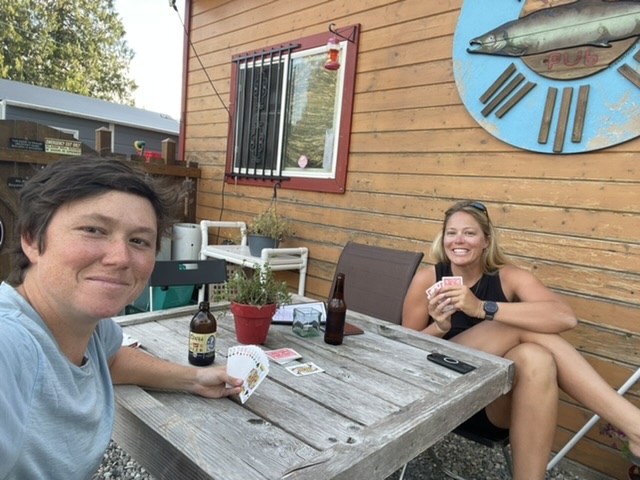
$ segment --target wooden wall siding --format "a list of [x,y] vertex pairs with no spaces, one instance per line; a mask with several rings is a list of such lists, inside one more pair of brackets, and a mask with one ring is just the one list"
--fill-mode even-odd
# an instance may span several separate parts
[[[285,245],[310,247],[307,295],[326,299],[341,249],[348,240],[426,253],[426,263],[431,240],[440,228],[443,212],[458,199],[477,199],[485,203],[499,230],[500,240],[516,264],[530,270],[570,302],[581,322],[578,328],[564,335],[613,386],[618,389],[640,364],[640,323],[638,319],[640,276],[640,182],[638,172],[640,143],[637,139],[604,151],[580,155],[544,155],[518,150],[492,137],[475,123],[462,105],[453,78],[451,57],[453,36],[462,0],[364,0],[341,1],[297,0],[193,0],[191,39],[225,105],[220,102],[195,56],[190,52],[185,136],[186,160],[197,161],[202,171],[198,193],[197,218],[249,221],[250,217],[268,206],[273,189],[222,184],[227,142],[231,55],[326,31],[329,24],[344,25],[360,23],[362,27],[346,194],[327,194],[279,189],[279,209],[294,220],[297,232]],[[585,465],[622,479],[626,463],[595,428],[567,456]],[[554,449],[560,449],[592,415],[565,394],[562,398]],[[640,406],[640,386],[633,386],[627,397]],[[282,271],[281,277],[295,285],[297,274]],[[537,129],[540,121],[533,119],[532,128]]]

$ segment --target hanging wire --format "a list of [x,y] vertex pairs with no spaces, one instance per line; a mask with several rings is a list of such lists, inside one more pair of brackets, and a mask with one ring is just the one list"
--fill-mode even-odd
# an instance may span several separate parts
[[[215,86],[206,69],[199,55],[190,39],[190,36],[185,24],[176,6],[176,0],[169,0],[169,6],[175,10],[184,31],[186,39],[208,81],[212,88],[220,103],[227,112],[228,116],[232,117],[229,110]],[[221,202],[218,221],[222,221],[222,218],[225,206],[225,190],[226,184],[225,177],[223,174],[222,179],[222,187],[220,196]],[[215,236],[215,245],[220,241],[220,228],[217,228]]]
[[169,6],[175,10],[181,24],[185,33],[186,38],[188,43],[207,78],[208,81],[217,97],[229,116],[231,115],[229,110],[215,86],[206,69],[194,45],[191,41],[190,36],[186,28],[186,26],[176,6],[176,0],[169,0]]
[[[225,191],[226,183],[224,175],[223,174],[222,181],[222,187],[220,196],[221,200],[220,210],[219,215],[218,221],[222,221],[222,217],[225,206]],[[220,229],[219,227],[216,231],[215,239],[216,245],[220,240]]]

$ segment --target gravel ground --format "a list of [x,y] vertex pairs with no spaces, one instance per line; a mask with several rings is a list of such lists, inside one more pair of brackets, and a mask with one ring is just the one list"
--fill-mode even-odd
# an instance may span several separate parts
[[[450,434],[435,446],[434,450],[447,467],[456,472],[463,474],[468,480],[502,480],[510,478],[507,474],[503,455],[500,449],[490,449],[469,441],[456,435]],[[91,480],[115,479],[122,480],[155,480],[152,476],[115,443],[113,441],[105,454],[103,463]],[[404,478],[406,480],[451,480],[437,468],[427,453],[424,453],[409,463]],[[603,476],[581,468],[577,465],[563,460],[552,471],[547,473],[546,480],[610,480],[610,477]],[[387,480],[399,480],[399,471],[390,476]]]
[[127,453],[118,445],[112,441],[104,454],[103,461],[97,472],[92,476],[91,480],[114,479],[130,480],[134,479],[141,480],[154,480],[154,477],[150,474],[142,467]]

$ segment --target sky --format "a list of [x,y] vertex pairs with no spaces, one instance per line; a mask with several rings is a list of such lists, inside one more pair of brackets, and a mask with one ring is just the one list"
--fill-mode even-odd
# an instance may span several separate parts
[[129,76],[138,84],[138,88],[134,93],[135,107],[169,115],[176,120],[180,120],[180,109],[182,82],[182,64],[184,33],[184,8],[185,0],[176,0],[177,13],[170,5],[169,0],[115,0],[114,5],[126,31],[125,41],[136,54],[131,62]]

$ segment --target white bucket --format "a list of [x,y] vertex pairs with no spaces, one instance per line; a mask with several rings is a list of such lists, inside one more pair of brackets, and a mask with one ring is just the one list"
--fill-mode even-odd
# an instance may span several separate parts
[[173,260],[198,260],[199,258],[201,245],[201,238],[200,225],[191,223],[178,223],[173,225],[173,235],[171,255]]

